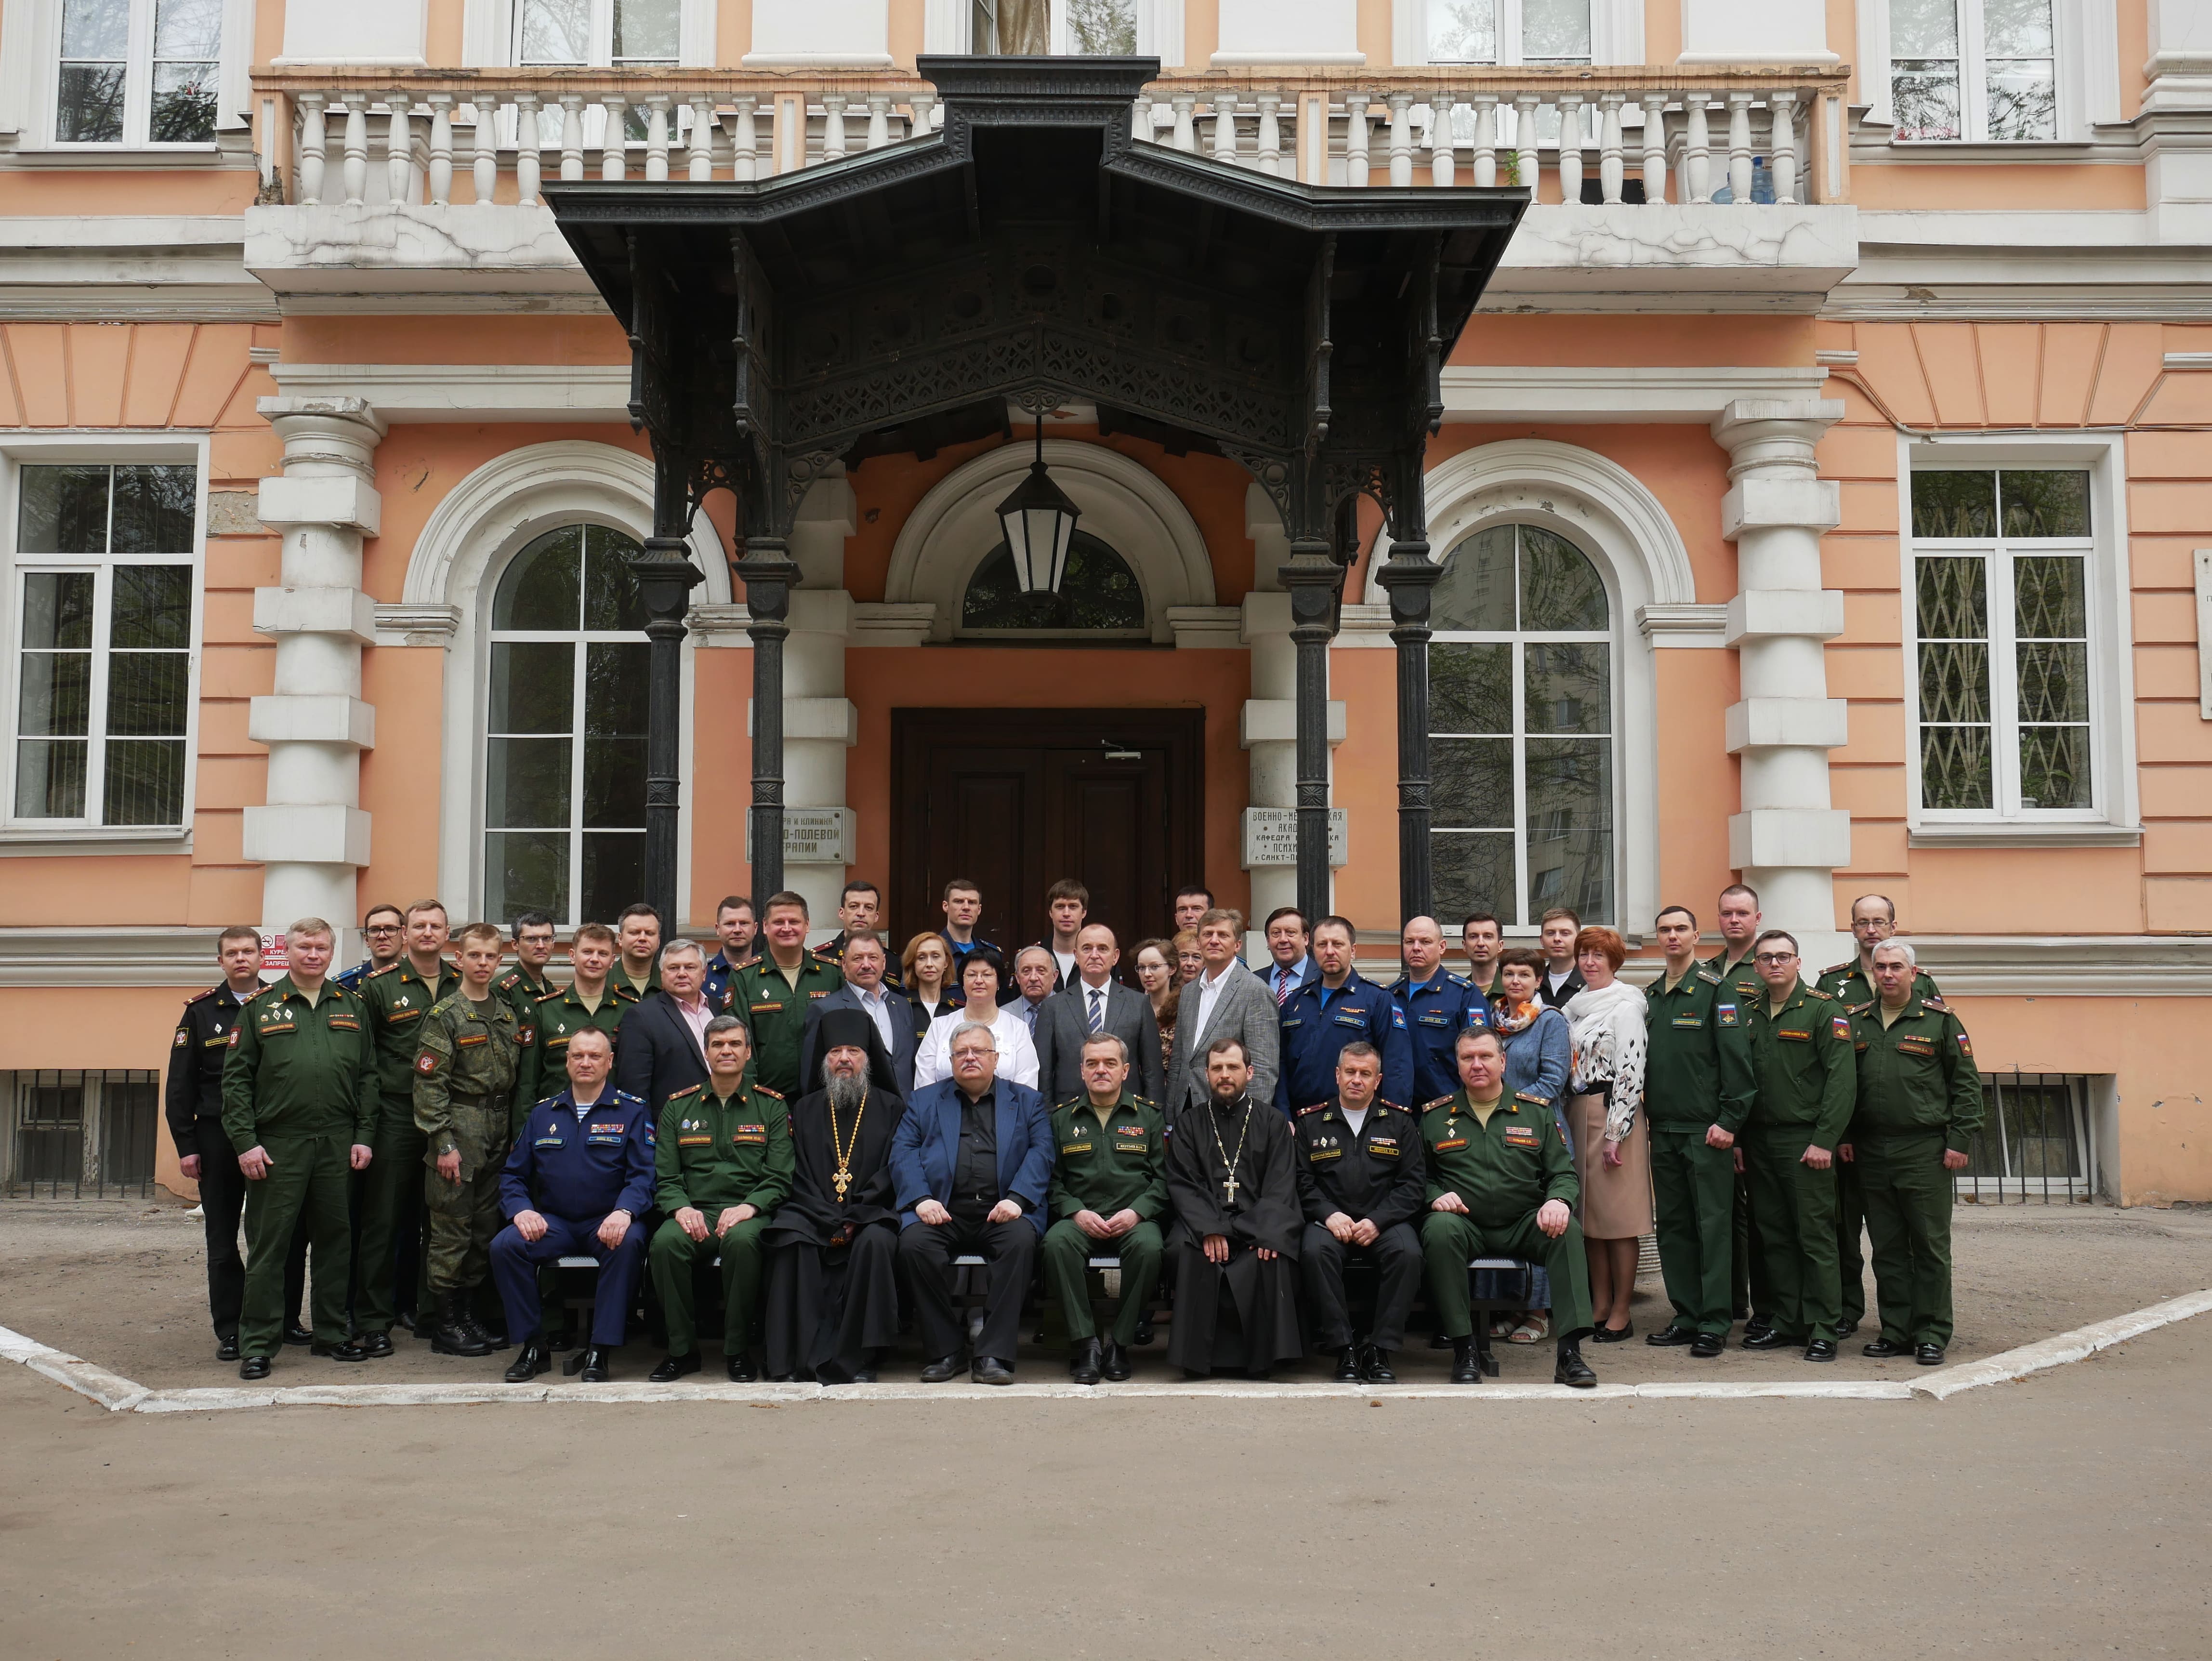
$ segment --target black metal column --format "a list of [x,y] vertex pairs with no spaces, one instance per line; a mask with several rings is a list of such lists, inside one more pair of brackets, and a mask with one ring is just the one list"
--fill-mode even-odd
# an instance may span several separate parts
[[1297,905],[1309,919],[1318,919],[1331,911],[1329,843],[1329,755],[1328,726],[1328,649],[1334,630],[1342,569],[1331,557],[1326,538],[1293,537],[1289,545],[1291,561],[1280,569],[1280,577],[1290,594],[1296,669],[1295,717],[1297,770]]
[[649,642],[644,897],[664,918],[664,938],[672,937],[681,923],[678,915],[682,650],[690,588],[704,578],[687,556],[691,502],[682,472],[667,459],[656,459],[653,533],[632,566],[647,614],[646,630]]
[[1399,777],[1399,814],[1401,919],[1431,913],[1432,903],[1429,655],[1431,591],[1442,571],[1431,559],[1419,461],[1401,470],[1394,496],[1394,532],[1389,557],[1376,575],[1389,596],[1396,660]]
[[757,904],[784,887],[784,739],[783,647],[788,635],[789,593],[800,574],[782,537],[757,536],[747,538],[744,554],[734,569],[744,586],[750,621],[748,631],[753,644],[753,774],[749,822],[751,842],[750,883]]

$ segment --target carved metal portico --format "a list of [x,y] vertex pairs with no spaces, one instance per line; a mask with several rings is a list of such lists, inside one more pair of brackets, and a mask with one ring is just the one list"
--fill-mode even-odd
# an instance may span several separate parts
[[1151,58],[922,58],[943,100],[942,131],[755,183],[580,182],[546,186],[545,200],[600,294],[629,326],[634,361],[630,410],[655,453],[654,526],[636,569],[651,618],[646,897],[672,916],[676,892],[679,654],[689,588],[702,578],[683,552],[697,504],[715,488],[735,492],[754,656],[753,879],[762,894],[783,885],[782,650],[796,567],[787,542],[801,500],[814,482],[845,458],[921,451],[1005,429],[1007,400],[1095,403],[1102,428],[1231,458],[1249,470],[1281,512],[1296,650],[1298,903],[1310,917],[1328,910],[1326,658],[1356,547],[1357,498],[1380,502],[1392,544],[1379,580],[1389,592],[1398,666],[1401,905],[1407,916],[1430,905],[1427,623],[1432,583],[1421,481],[1425,441],[1442,417],[1440,371],[1528,202],[1526,189],[1318,187],[1132,140],[1132,108],[1158,67]]

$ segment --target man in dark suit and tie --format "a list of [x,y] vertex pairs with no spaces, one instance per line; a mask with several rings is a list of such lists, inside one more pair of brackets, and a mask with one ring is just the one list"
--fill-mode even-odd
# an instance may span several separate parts
[[919,1090],[893,1137],[890,1160],[903,1225],[897,1250],[929,1361],[920,1376],[923,1383],[945,1382],[960,1370],[962,1324],[952,1300],[953,1259],[962,1254],[980,1254],[989,1265],[983,1321],[973,1358],[972,1378],[980,1384],[1012,1383],[1022,1305],[1043,1231],[1054,1150],[1048,1108],[1037,1092],[996,1076],[999,1054],[990,1026],[963,1021],[951,1033],[951,1077]]
[[1076,973],[1065,989],[1048,1000],[1039,1009],[1033,1037],[1039,1060],[1039,1083],[1049,1104],[1064,1102],[1083,1093],[1082,1051],[1085,1038],[1102,1032],[1121,1038],[1130,1052],[1130,1082],[1136,1095],[1157,1105],[1162,1102],[1163,1080],[1158,1029],[1148,997],[1111,979],[1121,953],[1110,928],[1091,923],[1080,929],[1076,944]]
[[829,1013],[841,1009],[856,1010],[866,1016],[883,1053],[879,1058],[871,1048],[871,1073],[886,1065],[898,1096],[904,1099],[913,1095],[915,1056],[918,1046],[913,1008],[907,998],[886,984],[887,949],[873,934],[853,934],[846,940],[840,962],[846,984],[827,995],[813,1001],[807,1012],[800,1044],[800,1077],[802,1095],[823,1088],[821,1068],[826,1048],[821,1036],[823,1020]]
[[1294,995],[1320,977],[1320,970],[1310,950],[1310,922],[1294,907],[1281,907],[1270,914],[1262,928],[1271,959],[1261,974],[1279,1008],[1285,1007]]
[[659,963],[659,988],[628,1009],[617,1034],[614,1083],[616,1089],[644,1100],[655,1116],[673,1092],[709,1081],[702,1036],[714,1012],[703,993],[707,959],[699,944],[678,939],[661,949]]

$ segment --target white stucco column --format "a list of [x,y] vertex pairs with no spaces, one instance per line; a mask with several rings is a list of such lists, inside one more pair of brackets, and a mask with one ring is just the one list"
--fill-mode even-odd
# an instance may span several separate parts
[[808,899],[813,940],[832,936],[855,834],[846,792],[848,751],[857,742],[857,710],[846,696],[845,655],[853,625],[853,601],[842,580],[846,541],[855,531],[854,498],[849,483],[840,474],[817,482],[802,505],[790,538],[790,552],[802,574],[791,598],[788,635],[784,651],[787,885]]
[[265,805],[245,809],[244,855],[264,865],[263,926],[273,933],[303,916],[322,916],[341,930],[341,958],[353,947],[356,873],[370,858],[370,816],[360,807],[360,753],[374,743],[374,710],[362,697],[362,648],[374,640],[374,604],[361,587],[362,540],[379,532],[380,501],[373,484],[372,459],[386,427],[365,400],[356,398],[298,399],[271,397],[258,406],[284,441],[283,473],[259,482],[258,516],[282,536],[281,586],[256,590],[253,628],[276,643],[273,691],[250,700],[248,736],[269,748]]
[[1850,861],[1850,813],[1832,805],[1827,752],[1847,743],[1847,703],[1826,696],[1824,642],[1844,631],[1843,594],[1822,587],[1820,535],[1840,522],[1838,486],[1816,476],[1814,447],[1820,434],[1844,413],[1836,400],[1732,401],[1711,426],[1715,439],[1729,453],[1731,486],[1723,503],[1723,535],[1737,545],[1739,591],[1728,605],[1725,641],[1740,654],[1740,698],[1724,714],[1727,748],[1741,757],[1741,811],[1729,819],[1730,862],[1760,894],[1766,923],[1796,934],[1804,960],[1816,970],[1849,941],[1835,927],[1832,872]]

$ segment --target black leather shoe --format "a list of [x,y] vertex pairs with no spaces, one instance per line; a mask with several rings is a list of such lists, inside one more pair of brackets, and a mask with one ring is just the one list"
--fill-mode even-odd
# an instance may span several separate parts
[[1846,1318],[1838,1323],[1836,1329],[1836,1337],[1838,1342],[1847,1339],[1854,1335],[1862,1324],[1861,1318]]
[[240,1360],[241,1352],[238,1337],[235,1334],[219,1337],[216,1360],[222,1362],[234,1362]]
[[749,1351],[726,1356],[726,1374],[730,1382],[750,1384],[758,1380],[758,1370]]
[[1140,1318],[1133,1335],[1133,1342],[1139,1347],[1149,1346],[1155,1341],[1156,1332],[1153,1317],[1148,1310]]
[[1361,1374],[1358,1351],[1354,1347],[1347,1346],[1339,1350],[1333,1376],[1334,1381],[1342,1383],[1355,1383],[1359,1381]]
[[702,1366],[701,1355],[696,1350],[682,1354],[670,1354],[647,1374],[647,1382],[658,1384],[672,1383],[682,1378],[700,1372]]
[[1755,1317],[1747,1322],[1744,1330],[1744,1338],[1747,1345],[1753,1340],[1764,1336],[1772,1329],[1773,1323],[1770,1318],[1764,1317]]
[[1454,1357],[1449,1382],[1455,1384],[1479,1384],[1482,1378],[1481,1366],[1474,1339],[1470,1337],[1449,1340]]
[[1074,1347],[1068,1370],[1071,1381],[1082,1385],[1097,1385],[1102,1378],[1102,1346],[1096,1337],[1079,1341]]
[[1432,1335],[1428,1342],[1428,1348],[1433,1350],[1446,1350],[1454,1348],[1455,1342],[1440,1330]]
[[583,1383],[608,1382],[611,1378],[611,1347],[594,1344],[586,1347],[579,1378]]
[[1102,1377],[1108,1382],[1126,1382],[1132,1377],[1133,1366],[1127,1350],[1115,1341],[1106,1340],[1102,1346],[1100,1369]]
[[420,1320],[416,1310],[399,1310],[395,1316],[395,1323],[410,1334],[418,1334],[425,1323]]
[[1594,1341],[1600,1343],[1609,1344],[1625,1342],[1634,1335],[1632,1321],[1617,1329],[1599,1325],[1591,1335]]
[[927,1384],[945,1383],[956,1377],[962,1368],[963,1358],[957,1353],[938,1358],[927,1363],[920,1373],[920,1381]]
[[313,1343],[313,1334],[310,1329],[298,1322],[289,1322],[285,1326],[283,1335],[283,1342],[295,1346],[307,1346]]
[[552,1366],[551,1357],[541,1341],[534,1338],[524,1345],[514,1360],[504,1371],[503,1380],[510,1384],[526,1384],[538,1376],[550,1372]]
[[367,1352],[349,1340],[333,1343],[313,1342],[311,1345],[311,1355],[346,1363],[363,1362],[369,1359]]
[[1923,1343],[1915,1347],[1914,1358],[1919,1365],[1931,1366],[1942,1365],[1945,1359],[1945,1347],[1929,1343]]
[[1710,1359],[1719,1356],[1726,1347],[1726,1339],[1723,1335],[1698,1334],[1691,1346],[1691,1354],[1697,1359]]
[[975,1362],[972,1373],[973,1382],[980,1384],[1007,1385],[1015,1383],[1015,1369],[998,1358],[979,1356]]
[[475,1358],[490,1354],[489,1342],[472,1329],[463,1311],[461,1293],[448,1293],[441,1299],[437,1318],[428,1326],[432,1353]]
[[1837,1359],[1838,1347],[1834,1341],[1814,1338],[1808,1341],[1805,1348],[1803,1358],[1807,1362],[1824,1364],[1832,1362]]
[[1747,1350],[1764,1351],[1793,1347],[1802,1341],[1782,1333],[1775,1328],[1770,1326],[1754,1334],[1747,1329],[1740,1347]]
[[1579,1389],[1594,1389],[1598,1382],[1595,1375],[1581,1357],[1578,1348],[1570,1348],[1559,1352],[1554,1375],[1553,1383]]
[[1875,1359],[1891,1359],[1905,1357],[1913,1354],[1913,1346],[1903,1341],[1893,1341],[1886,1337],[1877,1337],[1875,1340],[1862,1347],[1862,1354]]
[[244,1357],[240,1365],[239,1376],[242,1380],[253,1381],[266,1379],[270,1376],[271,1366],[270,1357],[255,1355]]
[[396,1354],[388,1333],[355,1333],[352,1341],[368,1359],[386,1359]]
[[1646,1335],[1644,1341],[1648,1346],[1656,1348],[1668,1348],[1686,1347],[1693,1345],[1699,1335],[1692,1329],[1670,1325]]
[[1398,1383],[1397,1376],[1389,1365],[1391,1353],[1371,1345],[1362,1348],[1360,1372],[1362,1378],[1367,1383],[1386,1384]]

